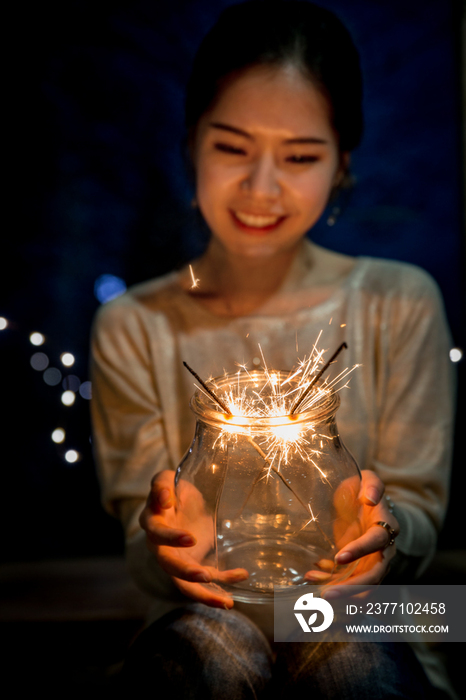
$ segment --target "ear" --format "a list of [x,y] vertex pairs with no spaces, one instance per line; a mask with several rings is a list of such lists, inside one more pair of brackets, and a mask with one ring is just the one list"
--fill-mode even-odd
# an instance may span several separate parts
[[351,159],[351,155],[349,151],[345,151],[340,153],[340,161],[338,170],[335,177],[334,186],[335,189],[345,188],[345,182],[350,176],[349,171]]

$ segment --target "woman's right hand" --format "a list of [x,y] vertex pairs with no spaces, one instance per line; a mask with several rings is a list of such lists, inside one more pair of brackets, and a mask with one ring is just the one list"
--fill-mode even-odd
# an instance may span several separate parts
[[214,581],[221,583],[232,583],[246,579],[248,575],[244,568],[221,572],[209,566],[204,566],[199,563],[210,548],[213,540],[213,525],[211,517],[206,514],[202,496],[196,488],[187,481],[183,481],[183,501],[189,504],[189,521],[192,532],[180,526],[182,516],[174,510],[176,501],[174,482],[175,471],[166,470],[159,473],[152,479],[150,492],[144,509],[139,519],[140,525],[146,533],[147,547],[156,557],[160,565],[172,578],[177,587],[188,597],[213,607],[223,607],[228,609],[233,607],[233,599],[219,587],[215,588],[202,585]]

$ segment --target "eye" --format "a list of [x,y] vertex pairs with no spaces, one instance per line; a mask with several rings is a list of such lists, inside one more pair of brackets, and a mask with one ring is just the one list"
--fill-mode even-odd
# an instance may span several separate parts
[[214,144],[214,148],[222,152],[237,155],[245,155],[245,150],[231,145],[226,143],[218,142]]
[[305,164],[317,162],[319,159],[319,157],[314,155],[294,155],[287,157],[287,161],[292,163],[301,164]]

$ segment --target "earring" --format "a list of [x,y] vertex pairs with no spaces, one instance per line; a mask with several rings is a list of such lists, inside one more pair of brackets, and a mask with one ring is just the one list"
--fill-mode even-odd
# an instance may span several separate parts
[[335,206],[332,210],[331,214],[328,216],[327,221],[327,225],[330,226],[334,226],[338,219],[341,210],[339,206]]

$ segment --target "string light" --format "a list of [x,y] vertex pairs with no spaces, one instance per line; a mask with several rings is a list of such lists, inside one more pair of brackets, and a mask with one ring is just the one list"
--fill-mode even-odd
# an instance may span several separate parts
[[52,433],[51,437],[53,442],[57,444],[59,444],[63,443],[66,437],[65,429],[61,428],[56,428]]
[[67,352],[60,354],[60,359],[63,365],[67,367],[69,367],[73,365],[75,361],[75,357],[71,353]]
[[56,368],[49,368],[44,371],[43,379],[46,384],[50,386],[56,386],[61,382],[62,376],[61,371]]
[[[78,396],[86,400],[91,400],[92,388],[90,380],[82,382],[78,376],[71,374],[63,377],[62,371],[56,367],[49,367],[50,363],[49,354],[55,354],[51,348],[50,353],[34,352],[29,359],[30,366],[37,372],[41,372],[44,383],[52,387],[62,385],[63,390],[60,397],[63,407],[73,406]],[[37,347],[43,345],[47,340],[44,334],[37,331],[26,332],[26,337],[31,344]],[[57,427],[49,434],[53,444],[62,445],[66,440],[66,430],[61,427]],[[82,459],[82,454],[74,449],[69,449],[64,454],[60,451],[61,458],[70,464],[78,462]],[[62,352],[59,357],[63,367],[72,367],[76,361],[75,355],[70,352]],[[17,324],[0,315],[0,331],[9,328],[17,329]],[[125,288],[125,282],[116,279],[121,294]]]
[[45,341],[45,336],[42,334],[38,332],[34,332],[30,334],[29,339],[31,344],[35,346],[39,346],[43,344]]
[[460,361],[462,359],[463,355],[463,351],[459,348],[456,347],[451,349],[449,354],[450,358],[451,361],[455,363]]
[[46,354],[41,352],[37,352],[32,355],[30,359],[30,363],[33,369],[37,371],[44,371],[48,367],[49,363],[49,359]]
[[75,375],[69,375],[64,378],[62,382],[62,386],[64,390],[70,390],[76,393],[79,391],[81,383],[80,378]]
[[92,386],[90,381],[85,381],[80,385],[79,389],[79,393],[81,397],[89,401],[92,397]]
[[66,406],[71,406],[75,403],[76,395],[73,391],[69,390],[67,390],[62,393],[61,398],[61,402]]

